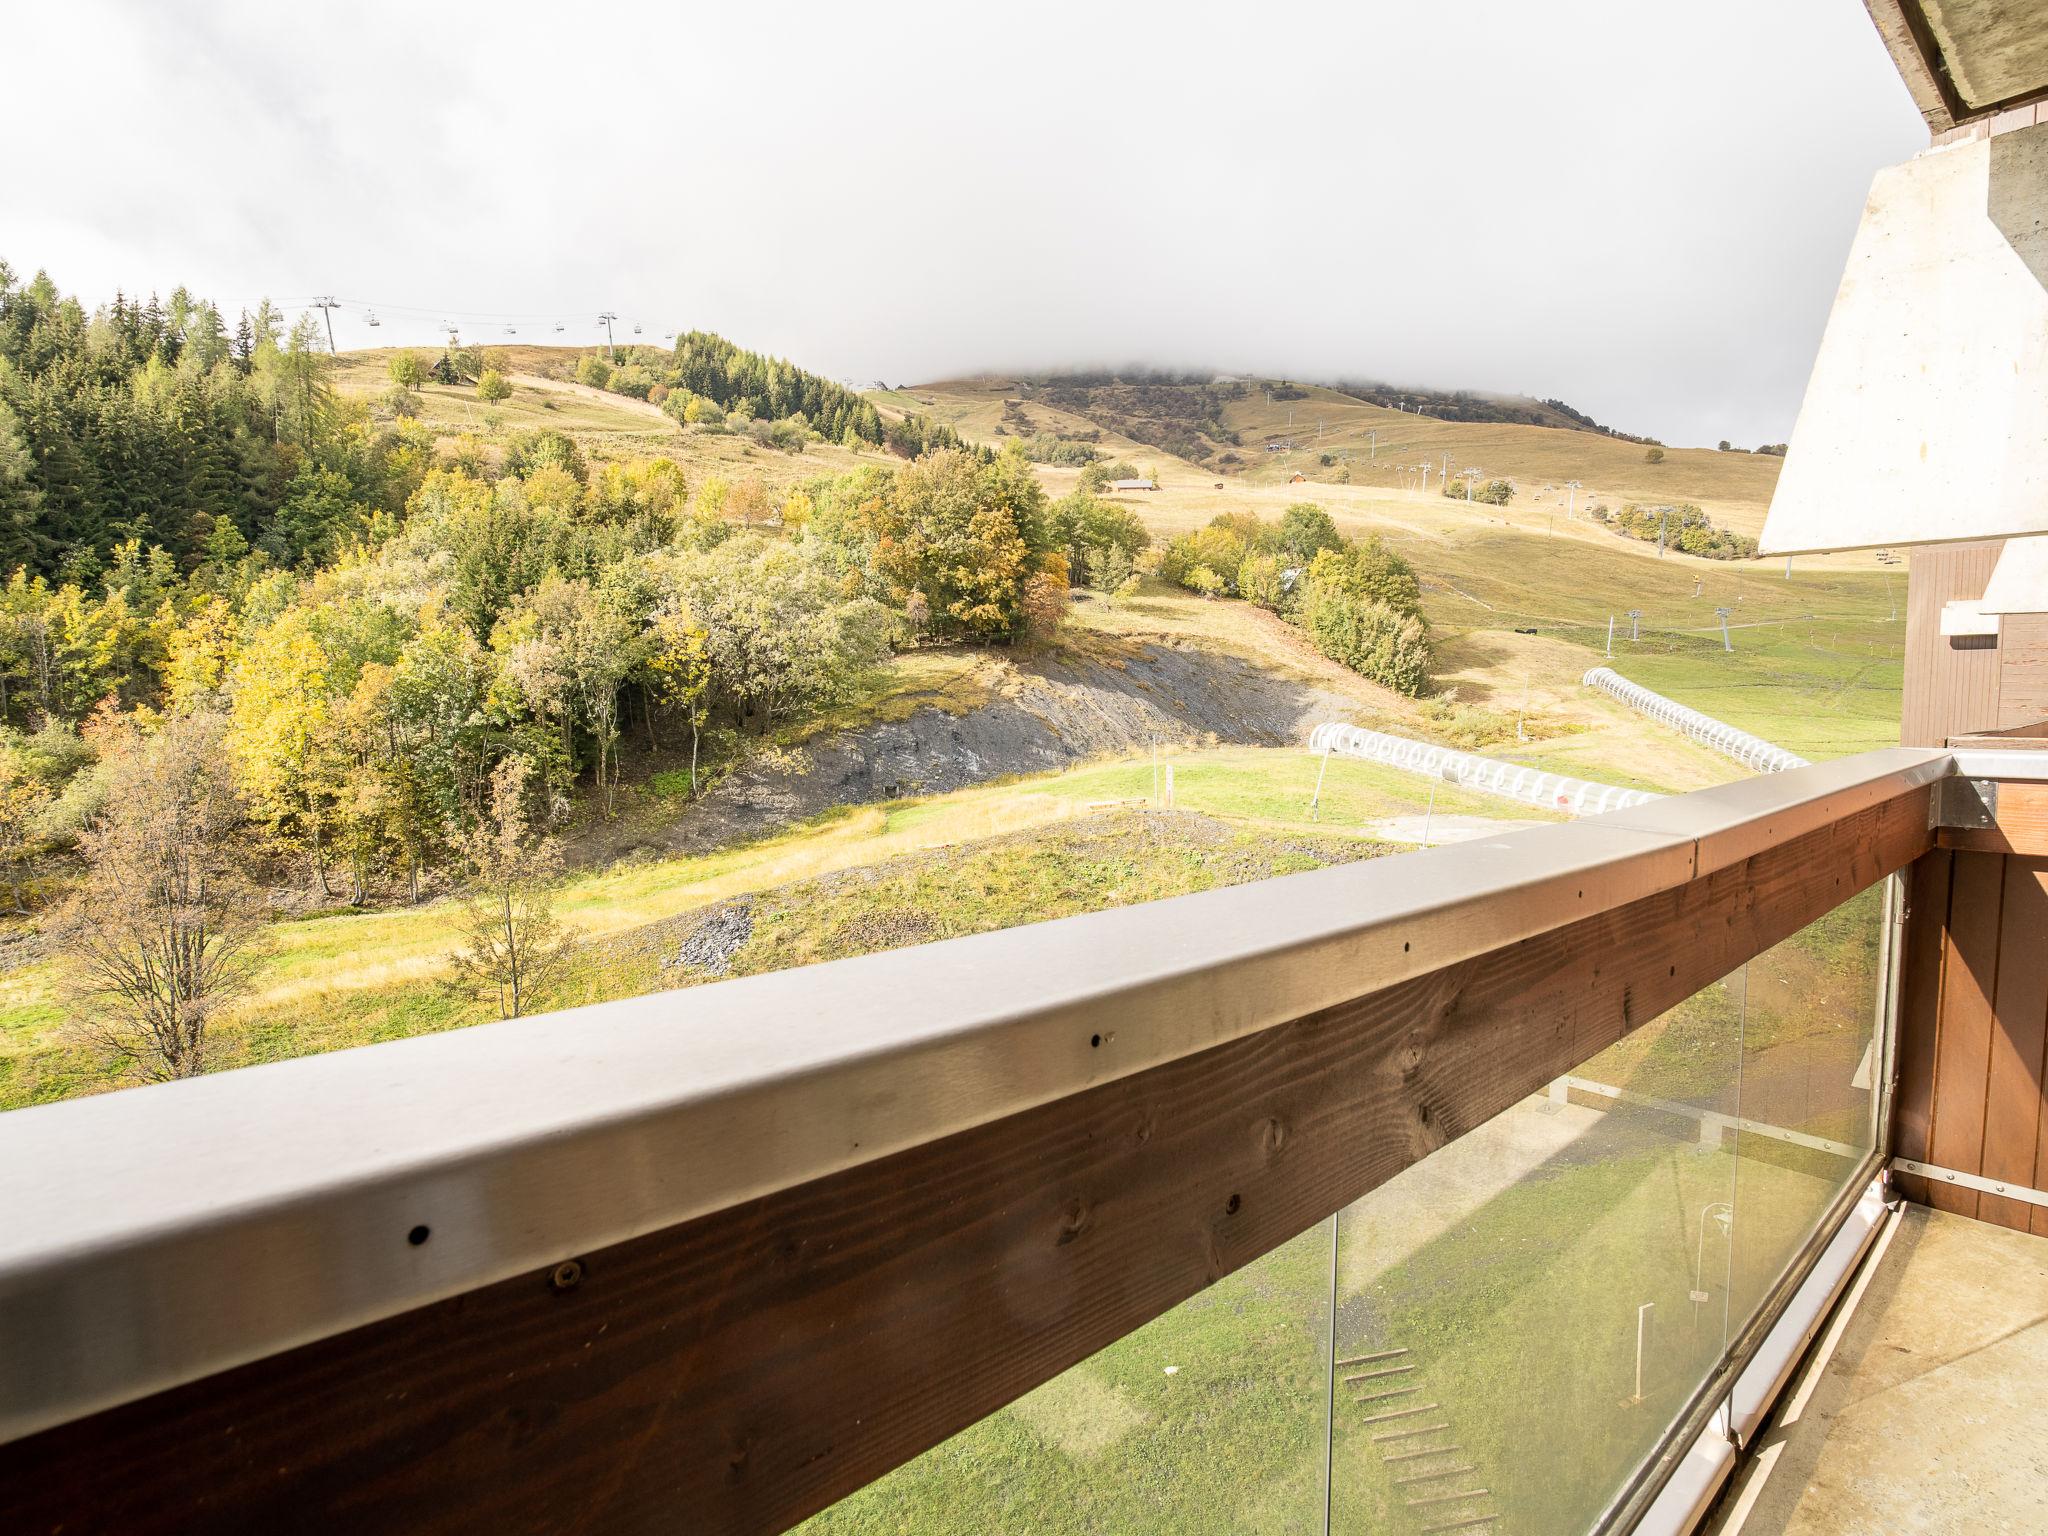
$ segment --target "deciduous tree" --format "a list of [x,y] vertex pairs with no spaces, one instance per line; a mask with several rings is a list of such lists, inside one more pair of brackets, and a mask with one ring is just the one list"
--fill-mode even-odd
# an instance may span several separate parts
[[458,840],[466,874],[463,896],[462,947],[451,957],[458,974],[495,996],[501,1018],[519,1017],[532,1004],[536,989],[560,968],[571,938],[553,912],[553,887],[560,874],[559,846],[546,830],[549,817],[544,791],[528,759],[515,754],[506,758],[492,774],[489,802],[477,824]]
[[152,1081],[197,1075],[206,1065],[209,1026],[220,1011],[246,989],[258,907],[231,839],[240,816],[222,745],[226,721],[204,713],[167,721],[153,737],[132,736],[112,762],[105,810],[80,841],[89,868],[86,880],[56,925],[75,1027],[83,1038],[125,1062],[132,1074]]

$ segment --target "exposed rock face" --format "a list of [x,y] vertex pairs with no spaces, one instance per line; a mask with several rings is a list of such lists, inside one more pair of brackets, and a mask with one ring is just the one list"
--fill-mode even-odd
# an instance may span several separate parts
[[1241,658],[1207,650],[1146,645],[1119,662],[1065,657],[1016,670],[1002,697],[962,715],[927,706],[903,720],[881,722],[809,743],[797,761],[740,767],[674,824],[664,844],[685,851],[706,851],[754,837],[838,805],[951,791],[994,778],[1059,769],[1088,758],[1144,750],[1153,744],[1215,743],[1281,745],[1303,740],[1313,722],[1350,713],[1356,702],[1308,683],[1285,678]]

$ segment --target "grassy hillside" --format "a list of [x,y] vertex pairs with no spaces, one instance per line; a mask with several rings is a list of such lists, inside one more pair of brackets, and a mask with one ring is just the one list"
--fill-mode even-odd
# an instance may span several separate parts
[[[1166,755],[1175,769],[1174,810],[1151,820],[1142,811],[1155,783],[1151,761],[1088,766],[1067,773],[835,812],[766,841],[702,856],[625,863],[570,879],[556,909],[582,940],[577,959],[539,1002],[549,1009],[630,996],[711,979],[669,964],[700,910],[738,897],[763,897],[752,942],[732,960],[734,973],[767,970],[1209,888],[1388,850],[1372,838],[1383,821],[1425,811],[1429,786],[1372,764],[1332,761],[1315,821],[1308,816],[1319,763],[1301,750],[1238,748]],[[264,933],[254,993],[214,1028],[211,1062],[219,1069],[480,1023],[494,1016],[480,997],[449,987],[455,935],[446,902],[275,922]],[[120,1086],[119,1076],[66,1038],[55,964],[37,958],[0,976],[0,1110]],[[1445,788],[1434,799],[1437,814],[1502,816],[1504,802]]]
[[[523,346],[487,349],[510,369],[511,397],[490,405],[476,398],[474,385],[446,386],[429,382],[419,391],[420,420],[446,438],[470,433],[488,442],[521,430],[552,429],[570,434],[594,460],[621,460],[665,456],[680,462],[693,484],[712,473],[734,482],[753,476],[778,493],[817,475],[843,473],[859,464],[900,462],[879,449],[854,453],[837,444],[816,442],[797,455],[765,448],[740,435],[686,430],[648,402],[544,376],[540,368],[559,369],[584,349]],[[331,381],[345,397],[375,401],[389,389],[388,362],[397,348],[342,353]]]
[[[1563,483],[1579,479],[1578,509],[1600,502],[1698,503],[1719,523],[1753,536],[1759,529],[1783,461],[1774,456],[1669,447],[1662,463],[1650,464],[1644,446],[1587,432],[1508,424],[1450,422],[1371,405],[1327,389],[1312,388],[1304,401],[1281,403],[1254,396],[1226,407],[1225,422],[1243,435],[1246,472],[1251,478],[1284,480],[1297,471],[1319,481],[1335,473],[1319,464],[1320,453],[1339,455],[1353,482],[1392,488],[1403,485],[1403,467],[1450,457],[1454,476],[1470,466],[1486,476],[1515,479],[1523,504],[1566,510]],[[1298,444],[1291,453],[1266,453],[1261,445],[1270,437]]]
[[[1214,457],[1187,467],[1195,477],[1284,486],[1296,472],[1305,475],[1319,496],[1371,489],[1395,491],[1420,484],[1416,466],[1429,459],[1431,496],[1440,487],[1440,463],[1448,454],[1454,475],[1467,468],[1518,482],[1517,510],[1565,514],[1567,480],[1582,482],[1574,502],[1580,511],[1596,504],[1696,502],[1719,524],[1753,536],[1760,528],[1782,461],[1774,456],[1668,447],[1663,463],[1649,464],[1643,445],[1586,431],[1516,424],[1449,421],[1378,406],[1324,386],[1303,386],[1305,399],[1270,401],[1258,388],[1223,406],[1222,423],[1242,438],[1234,465]],[[869,397],[882,405],[927,411],[977,441],[997,441],[1004,400],[1019,400],[1033,416],[1069,422],[1071,431],[1105,424],[1036,402],[1023,382],[1003,375],[938,382]],[[1104,431],[1104,450],[1179,477],[1179,461],[1165,451]],[[1290,452],[1268,453],[1263,445],[1270,438],[1294,443]],[[1327,452],[1339,461],[1324,467],[1319,457]]]

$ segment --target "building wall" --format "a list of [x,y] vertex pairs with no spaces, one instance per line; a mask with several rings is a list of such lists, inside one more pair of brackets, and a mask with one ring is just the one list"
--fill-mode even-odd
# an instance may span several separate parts
[[2048,614],[2005,615],[1997,637],[1945,637],[1938,632],[1942,607],[1950,600],[1981,598],[2002,543],[1991,541],[1920,549],[1910,555],[1901,732],[1901,743],[1910,746],[1943,746],[1953,737],[2035,724],[2048,719]]

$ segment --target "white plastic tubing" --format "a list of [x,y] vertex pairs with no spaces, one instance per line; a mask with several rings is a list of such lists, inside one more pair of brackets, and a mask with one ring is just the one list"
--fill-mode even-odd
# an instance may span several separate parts
[[1810,766],[1808,760],[1625,679],[1611,668],[1600,666],[1585,672],[1582,683],[1605,691],[1639,713],[1671,727],[1759,772],[1775,772]]
[[1532,768],[1354,726],[1331,722],[1317,726],[1309,739],[1312,752],[1333,752],[1452,782],[1469,789],[1495,794],[1577,816],[1588,816],[1639,805],[1661,798],[1653,793],[1575,779]]

